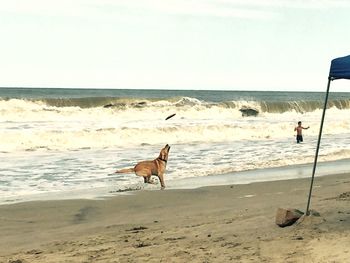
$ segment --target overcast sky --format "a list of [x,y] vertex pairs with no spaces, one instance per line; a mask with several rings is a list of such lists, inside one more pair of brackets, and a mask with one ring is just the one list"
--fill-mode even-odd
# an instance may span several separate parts
[[[262,0],[83,0],[0,0],[0,86],[21,87],[110,88],[202,89],[249,90],[294,90],[325,91],[331,58],[350,55],[350,1]],[[331,89],[350,91],[350,83],[340,80]]]

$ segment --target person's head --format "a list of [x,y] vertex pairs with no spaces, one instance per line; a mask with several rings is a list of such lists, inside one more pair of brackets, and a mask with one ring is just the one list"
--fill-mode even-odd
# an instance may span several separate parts
[[300,121],[298,121],[298,126],[301,126],[302,122]]

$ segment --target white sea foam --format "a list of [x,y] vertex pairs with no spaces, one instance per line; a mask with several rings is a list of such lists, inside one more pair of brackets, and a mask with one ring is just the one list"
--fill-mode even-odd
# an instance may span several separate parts
[[[150,106],[144,107],[111,108],[95,107],[91,108],[69,107],[54,107],[38,102],[19,100],[0,101],[0,136],[1,140],[0,152],[8,152],[43,149],[58,150],[68,150],[85,148],[127,147],[144,144],[157,145],[167,142],[172,144],[193,143],[228,142],[244,140],[250,140],[293,139],[294,133],[293,129],[298,120],[303,120],[305,126],[311,126],[309,130],[304,131],[305,136],[316,136],[318,132],[319,121],[321,113],[320,109],[302,114],[293,110],[281,113],[272,113],[262,112],[256,117],[243,117],[239,109],[245,105],[255,106],[250,102],[241,102],[237,107],[203,106],[201,102],[192,99],[184,98],[185,104],[180,107],[175,105]],[[326,122],[324,129],[324,134],[348,134],[350,130],[350,122],[348,118],[350,110],[346,109],[340,110],[334,107],[327,111]],[[176,116],[165,122],[165,117],[176,112]],[[194,101],[193,105],[188,105],[187,101]]]
[[[136,163],[142,160],[150,160],[156,158],[162,145],[144,145],[138,147],[98,149],[82,149],[74,151],[40,151],[30,152],[0,153],[1,178],[0,191],[0,203],[18,200],[25,200],[35,195],[57,193],[56,197],[61,193],[65,193],[73,191],[88,191],[105,188],[105,195],[110,191],[117,192],[124,189],[143,189],[145,186],[142,179],[132,174],[115,174],[114,171],[123,168],[133,167]],[[175,144],[171,146],[165,179],[167,184],[171,185],[179,180],[191,178],[200,178],[230,173],[234,178],[237,173],[244,171],[300,164],[312,163],[315,149],[316,137],[309,137],[309,143],[297,144],[288,140],[273,140],[235,141],[228,143],[205,143]],[[350,137],[341,135],[336,136],[326,135],[320,151],[319,163],[329,161],[350,158],[350,147],[345,145],[350,145]],[[260,172],[259,178],[245,178],[244,176],[233,179],[236,183],[267,179]],[[274,179],[286,179],[285,174],[281,173],[278,175],[274,175]],[[157,189],[160,186],[153,186]]]

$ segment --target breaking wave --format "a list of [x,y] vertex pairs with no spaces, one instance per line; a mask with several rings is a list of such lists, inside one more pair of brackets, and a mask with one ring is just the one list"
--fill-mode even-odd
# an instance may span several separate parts
[[[0,108],[8,107],[10,108],[14,106],[17,108],[20,107],[24,110],[28,107],[30,109],[36,106],[42,108],[42,110],[50,110],[50,108],[56,108],[75,107],[83,109],[96,108],[100,108],[122,109],[126,110],[132,108],[148,108],[152,107],[156,108],[169,107],[173,106],[178,108],[183,107],[195,107],[212,108],[214,107],[226,109],[235,109],[239,110],[243,108],[250,108],[264,113],[282,113],[292,111],[301,113],[310,112],[323,108],[323,101],[318,100],[312,101],[269,101],[241,100],[217,102],[202,101],[196,98],[186,97],[174,97],[166,99],[155,99],[125,98],[103,97],[86,97],[84,98],[55,98],[33,99],[0,99]],[[336,108],[341,110],[346,109],[350,109],[350,99],[337,99],[328,101],[328,108]]]
[[[151,144],[150,145],[169,143],[173,144],[184,143],[194,143],[225,142],[241,140],[269,140],[293,137],[293,130],[296,123],[301,119],[313,128],[304,132],[309,136],[317,136],[321,111],[319,104],[295,103],[265,103],[253,101],[242,101],[219,103],[212,103],[204,102],[194,98],[183,97],[169,100],[140,100],[132,99],[124,100],[125,105],[121,106],[121,102],[118,98],[118,106],[113,105],[107,107],[101,106],[82,108],[78,106],[52,106],[42,100],[38,101],[15,99],[0,101],[0,136],[1,140],[0,152],[8,152],[22,150],[30,151],[64,149],[72,150],[86,148],[127,147],[131,145]],[[350,130],[350,121],[348,117],[350,113],[348,102],[337,101],[332,108],[327,111],[333,116],[324,129],[325,134],[345,134]],[[257,114],[249,116],[243,114],[243,108],[256,110]],[[177,114],[169,120],[164,119],[171,114]]]

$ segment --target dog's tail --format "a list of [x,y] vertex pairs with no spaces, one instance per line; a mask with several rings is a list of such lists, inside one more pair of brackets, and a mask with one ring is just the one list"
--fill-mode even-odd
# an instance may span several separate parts
[[114,173],[133,173],[135,171],[134,168],[128,168],[124,169],[118,170]]

